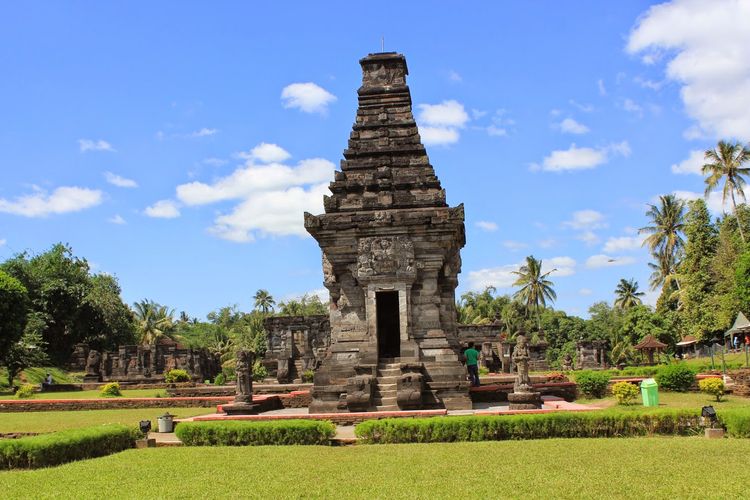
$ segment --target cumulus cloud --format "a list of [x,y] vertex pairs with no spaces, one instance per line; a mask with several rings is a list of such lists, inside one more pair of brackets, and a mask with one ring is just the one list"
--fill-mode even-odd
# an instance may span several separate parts
[[167,219],[176,218],[181,215],[178,204],[172,200],[161,200],[147,207],[144,211],[147,216],[154,218],[163,218]]
[[589,132],[589,128],[582,124],[571,118],[566,118],[558,125],[561,132],[565,133],[581,135],[579,134],[585,134]]
[[643,237],[637,236],[625,236],[621,237],[610,237],[606,242],[602,250],[607,253],[615,253],[625,251],[630,251],[639,249],[642,247]]
[[124,218],[123,218],[118,214],[117,214],[107,220],[109,221],[107,222],[118,225],[122,225],[126,224],[126,222]]
[[498,225],[496,223],[488,221],[478,221],[475,225],[484,231],[489,232],[493,232],[497,230],[498,229]]
[[291,154],[276,144],[266,143],[261,143],[248,152],[243,152],[237,153],[237,157],[247,160],[257,160],[263,163],[267,163],[282,162],[290,158]]
[[80,152],[95,151],[101,151],[114,152],[116,151],[109,142],[102,140],[78,139],[79,146]]
[[450,81],[457,83],[461,83],[463,80],[462,76],[457,72],[453,70],[449,70],[448,77]]
[[469,120],[469,116],[462,104],[454,100],[447,100],[437,104],[419,104],[418,107],[420,111],[417,120],[419,124],[419,132],[423,142],[427,145],[444,145],[456,143],[460,137],[459,129],[464,128],[466,124]]
[[12,201],[0,197],[0,212],[29,217],[43,217],[53,214],[60,214],[80,211],[101,204],[103,197],[103,192],[96,190],[72,186],[57,187],[50,195],[44,190],[38,189],[32,194],[21,196]]
[[599,148],[584,147],[580,148],[573,144],[566,150],[556,150],[551,152],[543,161],[541,165],[535,164],[532,165],[532,170],[542,170],[546,171],[559,172],[592,169],[607,162],[614,155],[618,155],[626,157],[630,155],[631,150],[626,140],[619,143],[613,143],[607,146]]
[[747,23],[750,18],[750,2],[733,0],[677,0],[650,7],[639,19],[628,39],[626,50],[632,54],[640,54],[644,63],[653,64],[666,60],[666,78],[681,84],[681,97],[687,112],[697,123],[697,127],[705,134],[715,138],[734,137],[744,140],[750,139],[750,84],[750,30]]
[[336,96],[332,94],[323,88],[312,82],[294,83],[287,86],[282,90],[281,97],[282,103],[285,108],[296,108],[303,112],[325,114],[329,105],[337,100]]
[[212,128],[205,128],[205,127],[200,129],[189,134],[190,136],[195,138],[212,136],[218,133],[219,131],[218,129]]
[[[525,261],[517,263],[505,265],[491,268],[487,268],[468,272],[468,287],[473,290],[481,290],[489,286],[500,288],[511,288],[517,277],[513,272],[518,271],[521,266],[525,264]],[[555,269],[551,277],[561,277],[573,275],[577,264],[575,260],[570,257],[564,256],[561,256],[548,259],[542,259],[542,272],[545,273]]]
[[617,256],[613,257],[603,254],[590,256],[586,261],[586,267],[592,269],[630,265],[636,262],[635,258],[627,256]]
[[671,167],[671,171],[676,174],[689,174],[702,175],[702,167],[705,162],[704,151],[698,150],[692,150],[687,158],[678,164],[673,164]]
[[605,216],[597,211],[588,209],[574,212],[571,220],[563,222],[563,226],[578,231],[577,238],[590,246],[599,243],[600,239],[594,230],[602,229],[608,227]]
[[118,187],[129,188],[136,188],[138,185],[134,180],[128,179],[118,175],[111,172],[105,172],[104,175],[107,182]]
[[[690,201],[698,199],[704,199],[709,210],[715,214],[719,214],[727,212],[731,210],[728,204],[725,206],[722,199],[722,191],[714,191],[710,193],[708,199],[705,199],[704,194],[690,191],[677,190],[672,193],[678,198],[686,201]],[[653,204],[658,202],[658,196],[652,200]]]

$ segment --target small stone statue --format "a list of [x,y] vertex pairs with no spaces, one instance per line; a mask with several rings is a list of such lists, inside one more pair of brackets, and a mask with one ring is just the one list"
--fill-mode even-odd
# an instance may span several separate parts
[[573,368],[573,361],[572,357],[568,352],[564,357],[561,364],[561,367],[563,371],[571,371]]
[[96,376],[100,376],[100,365],[101,357],[98,351],[94,350],[90,350],[87,358],[86,367],[86,375]]
[[252,403],[252,375],[253,355],[250,351],[242,350],[237,351],[236,376],[236,392],[235,403]]
[[517,375],[514,387],[514,392],[529,392],[532,387],[531,381],[529,375],[529,360],[530,356],[526,337],[522,332],[517,337],[517,343],[512,355],[512,358],[517,368]]

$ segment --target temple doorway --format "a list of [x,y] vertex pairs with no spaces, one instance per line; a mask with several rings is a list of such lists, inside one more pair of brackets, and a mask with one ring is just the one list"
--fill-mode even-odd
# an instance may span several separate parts
[[376,292],[377,332],[379,358],[396,358],[400,356],[400,325],[399,302],[398,292],[394,291]]

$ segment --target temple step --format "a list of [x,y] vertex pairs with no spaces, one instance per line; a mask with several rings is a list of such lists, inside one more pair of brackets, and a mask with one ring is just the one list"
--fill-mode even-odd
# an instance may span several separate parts
[[397,405],[397,398],[395,395],[391,397],[384,397],[380,398],[374,397],[373,400],[373,405],[377,406],[382,405]]
[[376,411],[398,411],[401,409],[396,405],[375,405],[374,407]]
[[378,378],[387,377],[396,377],[401,374],[401,372],[400,368],[378,368],[377,373],[378,371]]

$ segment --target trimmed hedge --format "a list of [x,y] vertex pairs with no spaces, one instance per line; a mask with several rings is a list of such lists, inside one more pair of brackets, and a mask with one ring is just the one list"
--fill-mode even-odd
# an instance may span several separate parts
[[579,391],[585,396],[589,398],[602,398],[606,396],[610,377],[606,372],[587,370],[586,370],[575,373],[575,378]]
[[736,438],[750,438],[750,408],[734,408],[736,409],[721,410],[717,411],[719,420],[726,429],[729,436]]
[[134,440],[141,437],[141,433],[136,429],[130,426],[115,424],[63,431],[18,439],[0,440],[0,470],[22,468],[37,468],[57,465],[72,461],[103,456],[115,453],[133,447]]
[[660,388],[668,391],[685,392],[691,389],[695,382],[696,375],[696,371],[692,368],[683,363],[676,363],[660,367],[655,377]]
[[328,421],[318,421],[299,420],[259,421],[230,421],[184,422],[179,424],[175,431],[177,436],[186,446],[235,446],[258,445],[320,445],[329,444],[329,440],[335,435],[335,425]]
[[541,439],[548,438],[587,438],[662,435],[692,435],[701,430],[699,412],[692,410],[660,410],[645,413],[608,411],[585,413],[558,413],[523,415],[493,416],[441,417],[418,419],[387,419],[366,421],[356,426],[355,433],[364,443],[415,443],[500,440]]

